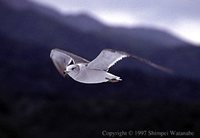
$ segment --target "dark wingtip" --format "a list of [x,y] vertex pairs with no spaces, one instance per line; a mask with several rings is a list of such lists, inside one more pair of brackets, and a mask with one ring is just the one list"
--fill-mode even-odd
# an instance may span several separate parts
[[151,66],[151,67],[155,67],[154,68],[169,74],[173,74],[175,72],[173,70],[162,66],[154,63],[146,59],[133,55],[129,55],[129,57],[131,57],[140,61]]
[[174,74],[174,70],[164,67],[161,67],[164,69],[160,69],[164,72],[170,74]]

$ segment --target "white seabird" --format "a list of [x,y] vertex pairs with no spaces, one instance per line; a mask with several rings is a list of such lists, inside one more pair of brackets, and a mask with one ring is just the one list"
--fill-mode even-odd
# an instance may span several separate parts
[[81,57],[66,51],[58,49],[53,49],[52,51],[51,49],[50,57],[52,60],[59,73],[64,77],[68,74],[68,75],[76,81],[83,83],[92,84],[96,83],[109,82],[117,82],[122,80],[121,78],[110,73],[108,71],[110,67],[120,60],[127,57],[131,57],[135,59],[143,62],[153,67],[165,72],[171,73],[171,70],[163,67],[143,58],[120,51],[118,51],[111,49],[106,49],[102,50],[100,54],[93,60],[91,62]]

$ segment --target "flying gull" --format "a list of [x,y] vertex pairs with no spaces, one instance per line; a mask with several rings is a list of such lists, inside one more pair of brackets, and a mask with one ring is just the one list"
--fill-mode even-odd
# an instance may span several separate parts
[[108,72],[109,68],[115,64],[115,63],[124,58],[129,57],[133,58],[149,65],[155,68],[165,72],[169,73],[173,72],[171,70],[151,62],[151,61],[145,59],[137,56],[126,53],[127,52],[118,51],[111,49],[106,49],[102,50],[100,54],[93,60],[89,61],[81,57],[69,52],[63,50],[57,49],[53,49],[52,51],[51,49],[50,57],[52,60],[59,73],[64,77],[68,75],[76,81],[83,83],[92,84],[96,83],[109,82],[117,82],[122,80],[121,78],[112,74]]

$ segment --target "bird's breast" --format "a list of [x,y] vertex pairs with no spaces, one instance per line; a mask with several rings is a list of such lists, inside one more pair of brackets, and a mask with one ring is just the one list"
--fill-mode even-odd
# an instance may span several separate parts
[[108,81],[104,78],[106,78],[107,72],[99,70],[95,70],[89,69],[86,67],[84,68],[82,68],[82,69],[77,76],[76,75],[73,79],[79,82],[86,83],[98,83],[104,82]]

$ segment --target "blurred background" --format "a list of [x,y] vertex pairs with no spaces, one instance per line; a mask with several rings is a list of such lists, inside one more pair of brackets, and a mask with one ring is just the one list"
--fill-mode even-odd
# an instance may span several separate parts
[[[174,1],[170,0],[166,1],[151,0],[147,1],[127,0],[126,1],[120,0],[98,0],[94,1],[84,0],[59,0],[55,1],[51,0],[0,0],[0,138],[36,138],[40,137],[44,138],[89,137],[102,137],[102,131],[141,130],[167,131],[171,130],[182,131],[193,131],[198,138],[200,123],[200,26],[199,8],[200,2],[196,1],[180,0]],[[69,78],[64,79],[56,70],[49,56],[50,52],[52,48],[59,48],[79,55],[89,60],[94,59],[100,52],[103,48],[110,48],[125,51],[148,59],[156,63],[174,70],[174,74],[167,74],[136,61],[126,59],[111,68],[110,72],[121,77],[123,81],[119,83],[104,83],[96,85],[88,85],[79,83]]]

